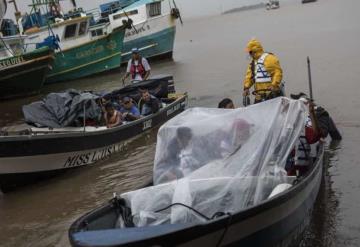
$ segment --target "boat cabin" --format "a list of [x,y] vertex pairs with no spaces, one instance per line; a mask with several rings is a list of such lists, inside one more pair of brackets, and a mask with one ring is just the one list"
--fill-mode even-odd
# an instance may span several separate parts
[[36,27],[36,26],[26,30],[24,33],[28,36],[27,41],[28,49],[33,51],[36,47],[36,44],[44,44],[46,38],[49,37],[49,32],[54,34],[59,39],[59,43],[62,50],[65,50],[78,45],[78,44],[82,44],[104,36],[109,32],[106,31],[107,27],[104,23],[100,25],[90,27],[93,19],[92,17],[85,14],[81,14],[81,16],[64,20],[65,19],[56,19],[55,23],[51,25],[51,29],[47,26],[40,27]]
[[165,1],[157,0],[141,0],[123,9],[122,9],[115,13],[109,15],[109,20],[113,28],[121,25],[123,20],[127,20],[128,17],[132,20],[134,25],[142,23],[151,19],[159,17],[164,15],[170,13],[169,6],[163,3]]

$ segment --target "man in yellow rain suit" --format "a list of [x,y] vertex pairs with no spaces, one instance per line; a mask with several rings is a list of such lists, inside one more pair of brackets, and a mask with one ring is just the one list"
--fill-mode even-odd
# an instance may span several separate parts
[[255,39],[251,39],[248,44],[246,50],[249,54],[251,56],[252,60],[248,67],[244,83],[244,91],[243,96],[249,95],[249,90],[254,84],[255,90],[255,103],[257,103],[268,99],[277,97],[282,95],[281,89],[282,75],[282,70],[278,58],[274,54],[265,52],[260,42]]

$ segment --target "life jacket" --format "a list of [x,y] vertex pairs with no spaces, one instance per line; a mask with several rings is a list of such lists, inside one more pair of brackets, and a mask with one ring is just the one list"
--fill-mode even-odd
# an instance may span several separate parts
[[306,120],[305,130],[304,128],[304,130],[299,138],[297,145],[295,159],[295,165],[300,166],[307,166],[311,164],[312,164],[313,159],[316,158],[317,149],[318,143],[317,138],[312,130],[312,123],[310,118],[309,116]]
[[271,76],[266,69],[264,65],[264,62],[266,58],[270,53],[263,53],[260,58],[256,61],[254,63],[253,69],[252,74],[253,72],[253,78],[255,83],[269,83],[272,81]]
[[138,65],[135,65],[135,62],[132,58],[131,61],[131,65],[130,72],[132,76],[132,79],[135,79],[136,77],[137,72],[143,79],[145,77],[146,71],[142,63],[142,59],[144,58],[140,57],[138,61]]

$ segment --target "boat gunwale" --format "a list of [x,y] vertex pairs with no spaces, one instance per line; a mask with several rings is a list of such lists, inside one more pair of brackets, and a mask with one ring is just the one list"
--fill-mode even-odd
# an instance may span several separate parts
[[[24,62],[18,64],[12,65],[14,66],[5,67],[0,69],[0,72],[3,72],[10,69],[15,69],[25,65],[28,65],[32,63],[40,62],[44,60],[50,60],[50,61],[55,59],[54,55],[50,52],[50,54],[35,58],[29,60],[25,60]],[[1,79],[0,77],[0,81],[2,81],[7,78],[2,77]],[[18,75],[11,76],[11,75],[8,77],[14,77]]]
[[[183,224],[184,227],[174,232],[155,235],[148,238],[138,239],[134,244],[145,241],[150,241],[155,238],[160,238],[172,234],[178,234],[185,231],[188,237],[179,244],[194,240],[203,235],[222,230],[226,226],[230,227],[232,225],[239,223],[267,210],[277,207],[294,198],[299,192],[304,190],[322,170],[324,150],[325,150],[323,142],[321,143],[319,149],[317,158],[312,166],[312,168],[300,182],[288,189],[271,198],[267,199],[256,205],[246,208],[234,213],[230,216],[226,215],[208,222],[199,223],[194,225]],[[111,201],[106,204],[85,214],[72,223],[68,231],[68,234],[70,242],[73,246],[82,246],[77,244],[73,238],[74,234],[83,232],[81,225],[90,217],[95,218],[100,215],[106,213],[106,211],[112,210],[114,207]],[[131,245],[131,243],[125,243],[120,246],[126,246]],[[105,229],[100,231],[113,230],[115,229]],[[88,232],[97,232],[95,230]],[[317,191],[315,195],[319,195]],[[229,217],[231,217],[231,221],[229,221]],[[306,202],[306,199],[302,200]]]

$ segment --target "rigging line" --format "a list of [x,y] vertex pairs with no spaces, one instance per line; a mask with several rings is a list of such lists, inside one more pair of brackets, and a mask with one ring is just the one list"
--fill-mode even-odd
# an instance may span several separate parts
[[210,218],[193,208],[187,205],[180,203],[174,203],[172,204],[171,204],[164,208],[160,209],[154,212],[157,213],[158,213],[166,210],[174,206],[182,206],[194,212],[200,216],[208,221],[209,221],[212,219]]
[[227,216],[228,214],[229,218],[226,225],[224,230],[217,244],[215,245],[218,247],[220,246],[223,241],[226,234],[231,223],[233,215],[230,213],[226,213]]
[[13,56],[15,56],[14,51],[10,48],[9,48],[1,36],[0,39],[1,40],[3,44],[7,51],[8,50],[11,54]]

